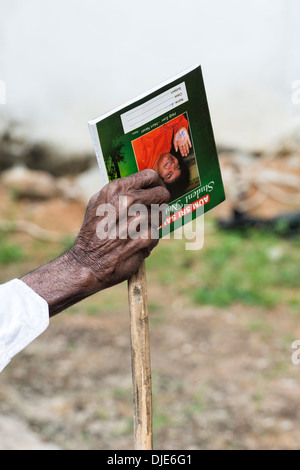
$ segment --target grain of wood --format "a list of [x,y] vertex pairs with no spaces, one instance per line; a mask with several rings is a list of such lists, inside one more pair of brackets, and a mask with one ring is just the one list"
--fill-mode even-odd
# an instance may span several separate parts
[[139,270],[128,282],[128,291],[130,318],[131,344],[132,377],[133,385],[134,419],[134,448],[137,450],[152,450],[152,395],[151,372],[150,341],[147,299],[147,291],[145,262],[143,262]]

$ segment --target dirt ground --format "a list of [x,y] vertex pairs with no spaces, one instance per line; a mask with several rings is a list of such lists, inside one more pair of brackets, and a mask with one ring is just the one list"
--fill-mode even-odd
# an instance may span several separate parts
[[[154,448],[170,450],[239,449],[298,449],[300,440],[300,410],[299,406],[300,366],[292,363],[292,338],[300,338],[299,316],[287,315],[283,305],[271,309],[237,304],[223,309],[212,306],[192,307],[180,293],[176,298],[169,297],[165,287],[154,281],[152,276],[148,283],[152,369],[154,437]],[[47,331],[15,358],[0,375],[0,449],[97,449],[102,450],[133,449],[132,393],[129,324],[126,283],[83,302],[74,310],[65,312],[53,318]],[[74,202],[53,200],[42,204],[20,203],[17,210],[33,222],[51,230],[75,234],[82,221],[84,205]],[[2,268],[2,283],[18,273],[18,265]],[[38,250],[35,257],[22,264],[22,270],[33,268],[36,263],[44,261]],[[9,205],[3,193],[0,205],[1,214],[4,218]],[[28,236],[19,234],[17,238],[26,247],[30,242]],[[117,307],[109,308],[110,295],[118,298]],[[160,299],[160,308],[155,307],[156,299]],[[252,320],[262,320],[255,325]]]
[[[300,436],[299,417],[299,368],[291,362],[292,350],[285,337],[291,331],[300,333],[299,319],[286,317],[282,311],[260,311],[261,315],[272,322],[272,331],[248,331],[245,325],[258,313],[256,309],[235,307],[225,311],[210,307],[188,310],[182,305],[175,304],[166,312],[164,322],[151,321],[151,337],[154,431],[154,449],[298,449]],[[26,447],[26,433],[20,431],[18,426],[12,427],[8,443],[4,419],[18,419],[22,428],[25,424],[38,438],[34,446],[41,445],[40,441],[65,449],[133,449],[131,371],[127,307],[124,303],[124,311],[111,313],[106,317],[88,317],[81,314],[61,316],[54,319],[46,332],[14,360],[1,375],[1,389],[0,449]]]

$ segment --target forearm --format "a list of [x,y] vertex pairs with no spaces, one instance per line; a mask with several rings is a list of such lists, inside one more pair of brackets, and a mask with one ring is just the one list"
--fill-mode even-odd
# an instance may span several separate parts
[[21,280],[26,284],[48,303],[50,317],[57,314],[100,290],[98,284],[88,268],[82,266],[74,257],[70,250],[48,264],[24,276]]
[[[119,209],[119,198],[126,195],[131,204],[142,204],[149,209],[151,205],[163,204],[169,201],[170,196],[157,173],[151,170],[145,170],[107,184],[100,192],[92,197],[87,208],[83,224],[74,246],[67,252],[48,264],[25,276],[21,280],[48,303],[50,317],[60,312],[86,298],[106,288],[117,284],[127,279],[137,271],[143,259],[149,255],[151,251],[157,244],[158,239],[151,239],[151,212],[147,209],[147,216],[148,238],[134,239],[112,238],[106,237],[102,239],[97,235],[97,227],[102,216],[97,216],[97,209],[102,204],[112,204],[116,214]],[[119,227],[120,219],[116,220],[117,233],[120,233]],[[128,213],[130,203],[125,209]]]

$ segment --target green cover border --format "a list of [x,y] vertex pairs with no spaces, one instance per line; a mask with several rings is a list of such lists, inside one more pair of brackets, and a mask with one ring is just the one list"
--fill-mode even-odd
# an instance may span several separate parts
[[[210,201],[204,205],[204,212],[208,211],[225,200],[225,196],[216,147],[201,68],[199,66],[193,70],[138,100],[97,122],[96,126],[102,152],[104,157],[109,156],[113,145],[121,144],[127,160],[126,164],[120,162],[119,166],[121,178],[138,171],[138,170],[131,142],[144,134],[145,129],[154,124],[158,127],[164,123],[163,119],[168,116],[172,119],[186,112],[188,113],[190,126],[201,185],[170,203],[169,208],[169,213],[174,214],[176,207],[191,203],[208,194]],[[188,97],[188,101],[142,126],[126,134],[124,132],[120,116],[125,113],[148,101],[158,95],[185,81]],[[170,232],[174,231],[174,224],[170,224]],[[192,214],[193,220],[196,216],[195,210]]]

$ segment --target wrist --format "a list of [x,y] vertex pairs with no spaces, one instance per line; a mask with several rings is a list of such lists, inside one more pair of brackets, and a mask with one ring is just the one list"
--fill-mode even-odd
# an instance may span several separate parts
[[98,280],[93,273],[88,263],[84,263],[80,256],[79,257],[76,251],[74,247],[62,255],[63,259],[63,263],[66,269],[66,271],[70,276],[72,280],[71,283],[77,284],[77,289],[86,297],[91,295],[102,289],[100,285]]
[[71,248],[70,250],[48,264],[25,276],[22,280],[48,303],[50,317],[77,303],[98,291],[100,288],[90,270],[79,262],[74,255]]

